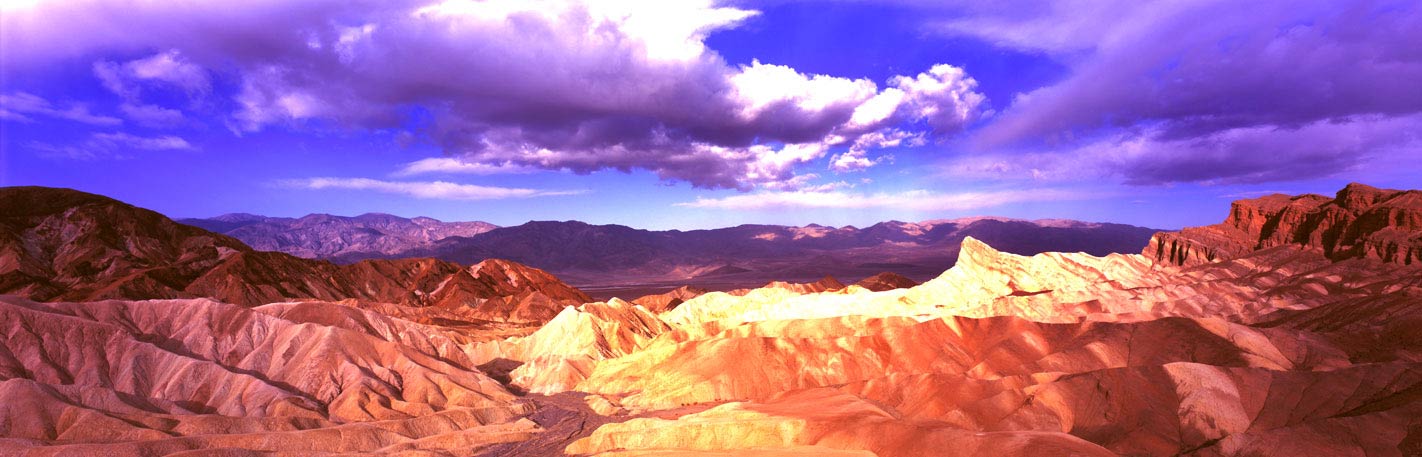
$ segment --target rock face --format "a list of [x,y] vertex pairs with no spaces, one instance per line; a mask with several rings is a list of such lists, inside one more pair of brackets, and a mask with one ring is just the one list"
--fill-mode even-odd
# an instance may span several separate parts
[[474,307],[488,320],[540,322],[552,317],[566,304],[583,303],[592,299],[543,271],[502,260],[488,260],[467,269],[457,264],[431,259],[371,260],[343,266],[323,261],[304,259],[281,253],[255,251],[235,239],[171,221],[162,215],[103,197],[70,190],[29,187],[0,189],[0,293],[19,295],[39,300],[87,301],[114,298],[135,299],[209,297],[223,302],[249,306],[294,299],[356,299],[415,306]]
[[299,257],[347,261],[388,257],[407,251],[430,246],[436,241],[455,236],[466,237],[489,231],[499,227],[486,222],[443,222],[429,217],[404,218],[387,214],[370,213],[353,217],[313,214],[298,218],[265,217],[248,214],[229,214],[207,219],[184,219],[179,222],[234,237],[256,250],[285,252]]
[[1422,262],[1422,191],[1403,191],[1379,189],[1354,182],[1339,191],[1333,199],[1318,195],[1288,196],[1279,194],[1233,203],[1228,219],[1221,224],[1156,234],[1143,253],[1159,262],[1187,266],[1227,259],[1256,250],[1285,245],[1295,245],[1322,250],[1327,257],[1335,260],[1363,257],[1378,259],[1390,263],[1409,265]]

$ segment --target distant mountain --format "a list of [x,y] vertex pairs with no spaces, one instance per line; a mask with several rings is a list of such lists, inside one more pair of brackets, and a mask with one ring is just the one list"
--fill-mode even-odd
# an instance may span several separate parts
[[771,280],[811,281],[827,275],[859,279],[885,271],[923,280],[933,277],[953,264],[960,242],[970,235],[1011,253],[1028,254],[1051,251],[1084,252],[1095,255],[1140,251],[1157,230],[1127,225],[1056,220],[1031,221],[1002,218],[978,217],[913,223],[896,221],[883,222],[862,229],[853,227],[746,225],[718,229],[682,231],[649,231],[618,225],[595,225],[574,221],[536,221],[466,237],[451,237],[397,256],[434,257],[468,264],[485,258],[505,258],[549,270],[576,283],[593,284],[658,281],[724,289],[757,286]]
[[430,245],[436,241],[454,236],[473,236],[499,227],[483,221],[465,222],[443,222],[429,217],[405,218],[387,214],[369,213],[352,217],[337,216],[325,214],[313,214],[298,218],[267,217],[242,213],[233,213],[206,219],[182,219],[178,222],[229,235],[258,250],[283,252],[301,257],[346,261],[386,257]]
[[471,319],[499,321],[540,322],[556,315],[563,305],[590,301],[590,297],[543,271],[505,260],[489,259],[467,268],[455,263],[433,259],[368,260],[345,266],[278,253],[257,251],[233,238],[175,222],[159,214],[105,197],[72,190],[37,187],[0,188],[0,294],[13,294],[44,301],[76,301],[205,297],[245,306],[304,299],[336,300],[353,299],[413,306],[435,306],[459,311]]
[[[758,286],[774,280],[813,281],[822,277],[863,278],[886,271],[923,281],[952,266],[961,240],[970,235],[1016,255],[1052,251],[1099,254],[1139,252],[1156,230],[1135,226],[1053,219],[1033,221],[993,217],[978,217],[918,222],[887,221],[864,227],[745,225],[717,229],[653,231],[618,225],[595,225],[577,221],[533,221],[517,226],[500,228],[484,222],[442,222],[428,218],[407,219],[379,213],[348,217],[314,214],[299,218],[279,218],[237,213],[206,219],[186,219],[179,221],[232,236],[259,250],[284,252],[302,257],[349,263],[365,259],[428,257],[470,265],[489,258],[507,259],[543,269],[578,284],[593,286],[628,284],[690,285],[725,290]],[[608,289],[594,297],[610,298],[612,293],[644,294],[642,287],[624,290]]]

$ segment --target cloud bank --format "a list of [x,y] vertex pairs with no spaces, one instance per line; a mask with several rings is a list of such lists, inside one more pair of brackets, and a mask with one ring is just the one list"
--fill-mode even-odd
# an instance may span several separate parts
[[[1381,153],[1422,158],[1412,133],[1421,128],[1422,92],[1415,88],[1422,79],[1422,4],[1408,1],[1333,2],[1320,0],[1239,2],[1221,1],[1070,1],[1050,2],[1021,1],[983,5],[956,5],[965,13],[933,24],[940,33],[978,38],[1002,47],[1049,55],[1068,65],[1071,73],[1062,81],[1021,94],[989,124],[972,134],[974,150],[983,153],[951,165],[962,171],[1001,171],[1005,174],[1060,178],[1069,173],[1115,176],[1130,184],[1209,182],[1251,183],[1305,179],[1334,174],[1364,165]],[[1098,168],[1073,163],[1079,159]]]
[[[324,1],[282,2],[263,0],[233,4],[82,0],[40,3],[7,11],[2,22],[4,71],[21,71],[59,61],[94,60],[94,73],[108,89],[127,100],[123,111],[147,126],[178,122],[181,114],[140,101],[144,86],[163,85],[198,97],[215,90],[214,75],[225,72],[237,82],[227,126],[239,133],[276,127],[297,128],[314,124],[373,130],[407,130],[438,145],[463,164],[451,167],[453,173],[481,166],[597,171],[642,169],[699,187],[749,189],[794,180],[797,169],[839,150],[853,149],[834,158],[836,172],[856,171],[880,162],[871,152],[885,144],[861,141],[866,137],[951,136],[976,119],[984,103],[973,79],[958,67],[941,65],[883,82],[812,74],[769,62],[733,66],[703,44],[708,34],[736,26],[758,12],[709,2],[468,0],[369,2]],[[127,61],[101,57],[117,53],[141,56]],[[99,22],[110,27],[76,27]]]
[[1090,198],[1090,194],[1070,190],[1050,189],[1021,189],[997,191],[945,193],[925,190],[917,190],[895,193],[855,193],[833,190],[791,191],[765,191],[741,194],[718,198],[698,198],[694,201],[675,204],[681,207],[732,210],[763,210],[824,208],[847,209],[888,209],[924,211],[952,211],[969,210],[999,206],[1013,203],[1070,200]]
[[442,181],[422,182],[410,182],[388,181],[365,178],[347,178],[318,177],[305,179],[281,181],[280,186],[316,190],[333,189],[360,190],[401,195],[423,199],[458,200],[483,200],[575,195],[586,193],[582,190],[546,190],[483,186]]

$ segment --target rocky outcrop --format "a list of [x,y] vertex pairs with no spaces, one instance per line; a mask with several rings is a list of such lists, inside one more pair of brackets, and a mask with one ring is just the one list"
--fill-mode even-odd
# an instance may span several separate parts
[[[815,282],[798,283],[785,281],[771,281],[757,289],[780,289],[796,294],[809,294],[840,290],[847,287],[832,276],[826,276]],[[756,289],[738,289],[727,292],[733,295],[744,295]]]
[[454,263],[431,259],[370,260],[348,265],[299,258],[283,253],[255,251],[235,239],[174,222],[159,214],[96,195],[69,190],[31,187],[0,189],[0,292],[44,300],[86,301],[115,298],[134,299],[209,297],[222,302],[251,306],[296,299],[338,300],[355,299],[414,306],[473,307],[489,321],[542,322],[556,314],[564,305],[592,301],[586,295],[543,271],[495,258],[467,268]]
[[884,272],[861,280],[853,285],[872,291],[884,291],[905,288],[910,288],[918,285],[920,283],[904,276],[891,272]]
[[1190,266],[1228,259],[1257,250],[1286,245],[1292,245],[1321,250],[1329,259],[1371,258],[1402,265],[1422,263],[1422,191],[1404,191],[1379,189],[1354,182],[1339,191],[1333,199],[1317,195],[1288,196],[1279,194],[1233,202],[1229,216],[1220,224],[1155,234],[1144,252],[1146,256],[1165,264]]
[[640,305],[654,313],[660,313],[673,309],[688,300],[709,292],[705,289],[689,286],[682,286],[665,293],[646,295],[630,301],[634,304]]

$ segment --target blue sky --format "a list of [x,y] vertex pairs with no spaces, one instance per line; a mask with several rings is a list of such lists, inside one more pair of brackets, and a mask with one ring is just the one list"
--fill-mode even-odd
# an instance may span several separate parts
[[1422,188],[1422,90],[1422,11],[1412,2],[1265,2],[1244,10],[1229,2],[1006,2],[987,7],[968,2],[775,2],[771,3],[416,1],[405,2],[259,1],[232,8],[198,2],[7,2],[0,32],[0,185],[45,185],[99,193],[181,218],[243,212],[280,216],[377,212],[511,225],[530,220],[579,220],[655,229],[720,227],[745,223],[853,225],[978,215],[1111,221],[1169,229],[1221,221],[1231,200],[1276,192],[1330,194],[1351,181],[1396,188]]

